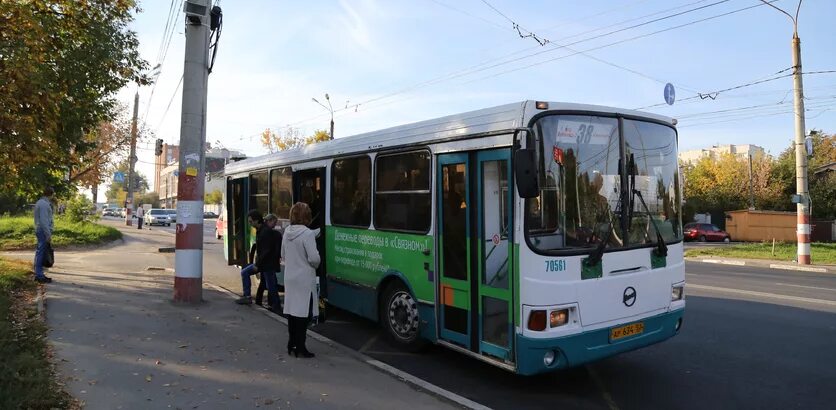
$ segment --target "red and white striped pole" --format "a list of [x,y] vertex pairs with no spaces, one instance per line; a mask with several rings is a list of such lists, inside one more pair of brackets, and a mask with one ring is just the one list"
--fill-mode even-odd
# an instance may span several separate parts
[[175,255],[174,302],[197,303],[202,302],[203,222],[203,210],[205,163],[206,108],[208,81],[209,13],[210,5],[209,0],[188,0],[186,6],[186,38],[180,144],[179,153],[177,216]]
[[810,241],[811,228],[809,214],[803,213],[803,211],[798,213],[797,218],[797,236],[798,248],[797,252],[798,260],[798,264],[807,265],[811,264],[811,239]]
[[801,59],[800,40],[797,35],[797,26],[792,41],[793,62],[795,129],[796,179],[796,194],[798,199],[797,208],[797,256],[798,264],[807,265],[811,263],[811,257],[810,236],[811,232],[810,223],[810,205],[807,174],[808,170],[807,157],[808,153],[805,142],[806,131]]

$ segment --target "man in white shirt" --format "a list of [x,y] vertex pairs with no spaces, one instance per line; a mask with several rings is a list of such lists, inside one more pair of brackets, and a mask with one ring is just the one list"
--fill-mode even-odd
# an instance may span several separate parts
[[53,211],[51,201],[54,191],[51,187],[46,187],[41,198],[36,203],[34,209],[34,218],[35,232],[37,240],[37,246],[34,263],[35,281],[42,283],[48,283],[53,282],[51,278],[45,276],[43,268],[43,262],[47,249],[48,244],[51,244],[53,228]]
[[145,212],[143,207],[140,205],[137,209],[136,215],[137,219],[137,229],[142,229],[142,227],[144,219],[144,214]]

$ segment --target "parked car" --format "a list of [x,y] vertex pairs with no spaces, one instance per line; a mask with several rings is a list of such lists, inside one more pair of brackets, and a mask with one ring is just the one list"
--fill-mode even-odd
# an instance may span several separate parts
[[214,213],[215,212],[207,211],[209,212],[204,212],[203,217],[205,219],[211,219],[218,218],[218,214]]
[[169,215],[169,218],[172,223],[176,223],[177,221],[177,213],[176,209],[166,209]]
[[152,209],[145,213],[144,220],[145,224],[150,225],[161,225],[170,226],[171,222],[172,222],[169,216],[168,210],[164,209]]
[[685,240],[697,240],[701,242],[712,241],[730,242],[731,240],[730,235],[713,224],[699,223],[689,223],[684,226],[684,236]]
[[127,213],[126,210],[126,208],[120,208],[118,209],[118,213],[116,216],[123,218],[125,218]]
[[216,221],[215,233],[216,239],[221,239],[227,234],[227,230],[225,214],[223,211]]

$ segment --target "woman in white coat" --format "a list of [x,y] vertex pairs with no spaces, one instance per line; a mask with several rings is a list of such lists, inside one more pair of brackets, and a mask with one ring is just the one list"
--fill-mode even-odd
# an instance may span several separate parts
[[318,307],[316,291],[316,269],[320,263],[320,257],[316,245],[315,233],[306,226],[311,223],[312,217],[310,207],[306,203],[298,202],[292,206],[290,213],[290,226],[285,229],[281,250],[281,256],[284,262],[284,277],[285,295],[284,312],[288,317],[289,338],[287,347],[288,353],[307,358],[314,357],[314,354],[308,351],[305,346],[307,326],[311,317],[318,315]]

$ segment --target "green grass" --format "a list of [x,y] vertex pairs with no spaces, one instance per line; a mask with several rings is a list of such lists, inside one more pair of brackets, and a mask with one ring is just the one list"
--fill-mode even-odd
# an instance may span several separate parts
[[36,310],[28,301],[35,295],[36,287],[29,264],[0,258],[0,408],[5,409],[28,408],[38,409],[67,408],[72,406],[72,399],[58,384],[47,356],[46,327]]
[[[73,245],[86,245],[97,244],[122,238],[121,232],[114,228],[90,222],[73,223],[63,218],[56,218],[52,241],[53,247],[59,247]],[[0,250],[34,249],[37,242],[35,235],[33,220],[31,216],[20,216],[16,217],[0,217]]]
[[[772,254],[772,242],[765,242],[763,243],[751,243],[729,246],[689,249],[685,251],[685,257],[712,256],[755,259],[765,259],[790,262],[796,260],[797,245],[794,243],[785,243],[781,242],[775,244],[775,255]],[[813,243],[811,247],[812,264],[836,264],[836,243]]]

